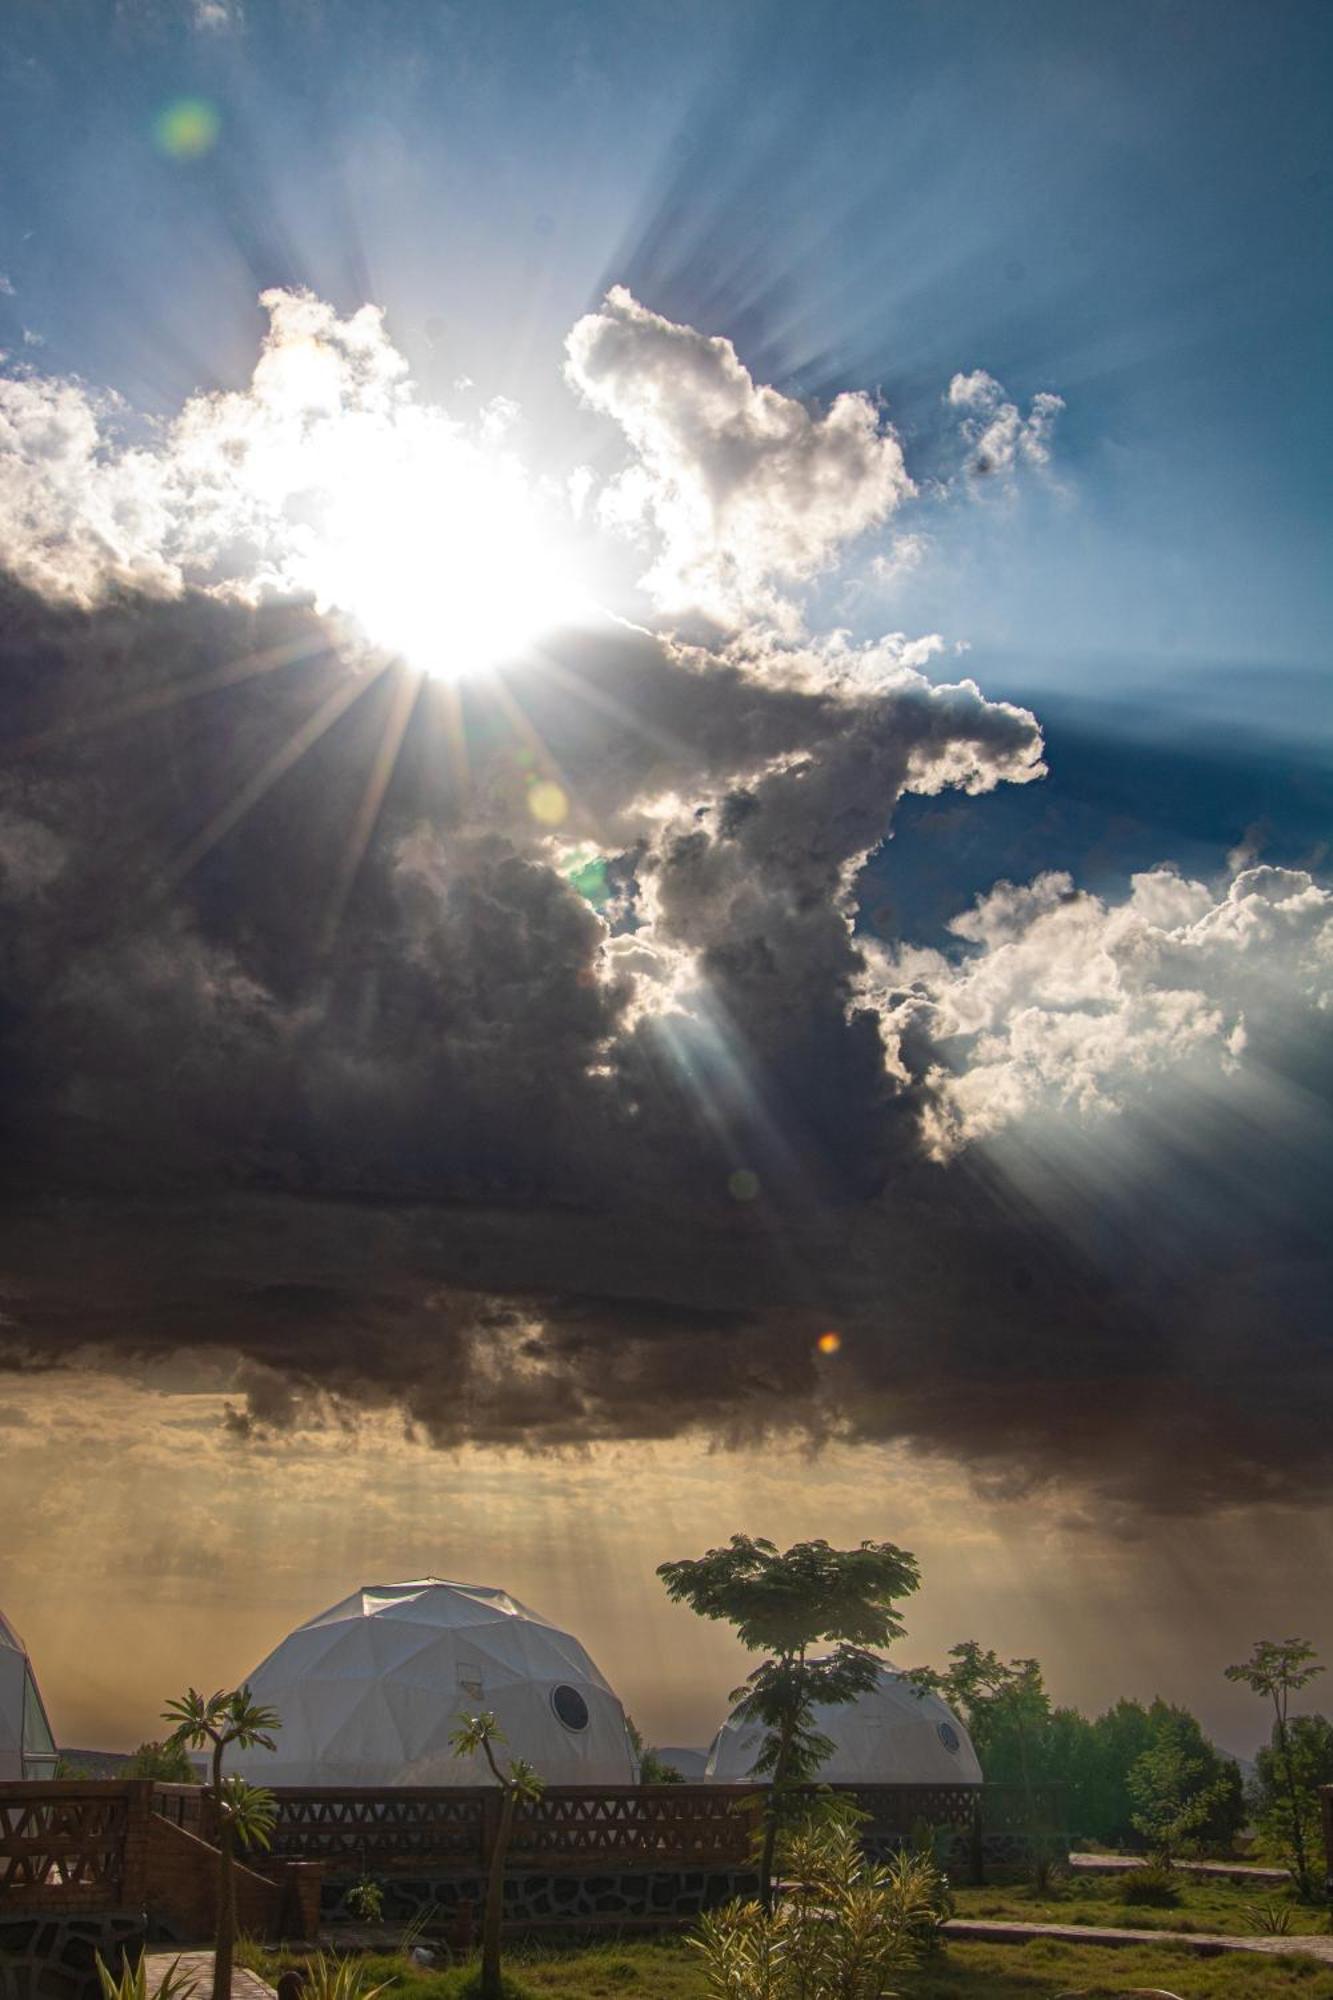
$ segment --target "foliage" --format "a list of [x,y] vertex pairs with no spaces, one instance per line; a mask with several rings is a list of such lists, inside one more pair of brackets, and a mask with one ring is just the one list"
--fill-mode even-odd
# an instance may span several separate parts
[[163,1718],[177,1724],[161,1747],[168,1749],[189,1747],[211,1750],[214,1791],[220,1788],[223,1753],[232,1745],[242,1748],[260,1746],[275,1751],[273,1732],[282,1726],[276,1711],[254,1704],[248,1684],[234,1691],[217,1691],[206,1697],[191,1686],[185,1696],[169,1700]]
[[346,1906],[355,1919],[364,1923],[375,1924],[381,1920],[383,1912],[383,1892],[379,1884],[369,1878],[363,1878],[349,1887],[344,1898]]
[[1248,1660],[1225,1668],[1226,1679],[1248,1685],[1253,1692],[1272,1701],[1274,1713],[1272,1771],[1277,1774],[1276,1792],[1284,1800],[1283,1816],[1273,1815],[1271,1820],[1302,1898],[1312,1895],[1311,1840],[1307,1837],[1308,1787],[1303,1784],[1295,1762],[1288,1719],[1290,1698],[1324,1670],[1308,1640],[1291,1638],[1282,1641],[1258,1640]]
[[1154,1859],[1167,1868],[1183,1846],[1197,1839],[1217,1803],[1204,1760],[1188,1753],[1177,1737],[1166,1731],[1132,1765],[1127,1783],[1136,1808],[1131,1821],[1145,1841]]
[[89,1768],[76,1762],[62,1752],[57,1756],[53,1775],[58,1780],[78,1781],[91,1779],[93,1775]]
[[223,1780],[219,1801],[222,1823],[231,1829],[242,1845],[268,1850],[276,1817],[276,1802],[273,1792],[263,1787],[255,1786],[238,1776],[230,1776]]
[[340,1957],[320,1951],[304,1961],[303,1970],[302,2000],[370,2000],[386,1990],[387,1981],[369,1985],[366,1969],[362,1961],[352,1956]]
[[705,1967],[708,1992],[720,2000],[878,2000],[899,1990],[894,1983],[919,1962],[937,1939],[944,1908],[944,1885],[930,1860],[908,1851],[884,1867],[865,1859],[854,1827],[831,1822],[791,1842],[788,1858],[793,1883],[773,1911],[753,1902],[736,1902],[701,1919],[695,1943]]
[[638,1781],[641,1785],[674,1784],[684,1783],[684,1779],[676,1769],[663,1761],[656,1749],[646,1744],[642,1734],[632,1719],[627,1714],[625,1721],[638,1772]]
[[183,1743],[175,1741],[154,1741],[142,1742],[123,1768],[121,1775],[127,1778],[155,1780],[164,1783],[199,1784],[199,1772],[190,1759]]
[[[702,1558],[663,1563],[657,1570],[672,1600],[688,1604],[699,1615],[733,1624],[744,1647],[769,1654],[732,1695],[737,1720],[759,1724],[765,1732],[753,1772],[770,1779],[760,1863],[762,1902],[771,1903],[772,1866],[785,1792],[810,1780],[832,1747],[812,1724],[816,1704],[840,1704],[873,1687],[881,1664],[872,1648],[885,1646],[905,1630],[893,1603],[917,1589],[920,1573],[914,1557],[892,1544],[867,1542],[852,1550],[837,1550],[821,1539],[794,1545],[782,1553],[769,1541],[735,1534],[726,1547],[709,1549]],[[811,1647],[832,1641],[833,1651],[811,1658]]]
[[1289,1790],[1276,1724],[1270,1744],[1259,1749],[1256,1760],[1256,1775],[1251,1797],[1253,1812],[1266,1851],[1289,1866],[1296,1847],[1296,1834],[1298,1826],[1307,1854],[1317,1854],[1322,1835],[1319,1787],[1333,1784],[1333,1725],[1322,1713],[1291,1718],[1286,1725],[1287,1756],[1294,1781],[1295,1799]]
[[1301,1896],[1313,1895],[1313,1818],[1308,1785],[1297,1765],[1287,1713],[1292,1697],[1324,1671],[1310,1643],[1302,1638],[1260,1638],[1248,1659],[1226,1669],[1227,1680],[1238,1680],[1273,1703],[1273,1747],[1269,1769],[1269,1810],[1263,1831],[1290,1867]]
[[[149,2000],[149,1968],[146,1953],[134,1961],[126,1959],[118,1975],[113,1975],[98,1952],[94,1959],[103,2000]],[[197,1980],[182,1971],[177,1956],[154,1983],[152,1990],[155,2000],[191,2000],[197,1989]]]
[[501,1966],[501,1935],[504,1871],[516,1811],[520,1802],[539,1799],[545,1782],[528,1762],[513,1758],[502,1772],[494,1748],[504,1742],[504,1734],[494,1714],[488,1711],[462,1719],[449,1740],[456,1756],[463,1757],[481,1752],[502,1794],[501,1815],[490,1858],[482,1932],[482,1951],[478,1990],[482,2000],[503,2000],[504,1982]]
[[1117,1899],[1124,1904],[1160,1908],[1173,1908],[1179,1905],[1181,1894],[1175,1874],[1166,1866],[1158,1861],[1145,1866],[1126,1871],[1119,1879],[1116,1885]]
[[1291,1904],[1273,1896],[1256,1905],[1247,1915],[1247,1929],[1255,1933],[1270,1935],[1290,1935],[1294,1930],[1294,1912]]

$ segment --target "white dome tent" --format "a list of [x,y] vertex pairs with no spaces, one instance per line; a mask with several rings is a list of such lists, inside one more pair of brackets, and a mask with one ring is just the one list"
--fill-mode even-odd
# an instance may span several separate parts
[[44,1779],[54,1777],[58,1754],[27,1650],[18,1634],[0,1613],[0,1781]]
[[499,1589],[427,1578],[403,1583],[365,1587],[293,1631],[248,1678],[254,1700],[276,1710],[281,1720],[275,1754],[258,1749],[234,1755],[229,1768],[266,1786],[459,1786],[494,1783],[482,1756],[459,1759],[448,1741],[463,1715],[490,1710],[507,1738],[499,1757],[525,1758],[549,1784],[632,1784],[636,1770],[621,1703],[578,1641]]
[[[873,1688],[846,1704],[815,1706],[812,1727],[835,1745],[832,1753],[819,1768],[817,1781],[834,1784],[982,1784],[982,1770],[963,1723],[937,1695],[919,1690],[906,1675],[884,1665]],[[733,1714],[718,1731],[710,1751],[706,1775],[709,1782],[743,1782],[751,1779],[765,1733],[761,1726],[738,1721]]]

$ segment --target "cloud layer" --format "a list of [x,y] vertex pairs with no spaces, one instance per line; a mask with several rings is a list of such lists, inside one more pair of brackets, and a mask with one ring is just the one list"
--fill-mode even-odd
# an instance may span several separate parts
[[[246,1436],[393,1406],[438,1443],[563,1444],[698,1431],[903,1439],[1003,1486],[1060,1478],[1161,1506],[1319,1485],[1327,1466],[1309,1413],[1328,1358],[1300,1332],[1318,1261],[1256,1212],[1226,1289],[1230,1317],[1187,1437],[1166,1421],[1197,1369],[1200,1316],[1219,1327],[1213,1240],[1236,1195],[1192,1178],[1165,1225],[1160,1193],[1177,1167],[1159,1143],[1116,1186],[1134,1255],[1086,1230],[1065,1199],[1105,1149],[1080,1131],[1130,1128],[1207,1062],[1221,1147],[1279,1143],[1291,1120],[1245,1081],[1322,1088],[1311,1037],[1328,999],[1328,893],[1297,872],[1248,867],[1223,891],[1154,870],[1117,907],[1056,876],[996,888],[956,924],[950,953],[867,936],[858,885],[904,797],[1040,780],[1043,740],[1030,712],[939,676],[940,639],[808,633],[802,587],[855,544],[871,563],[912,491],[900,445],[869,398],[849,392],[818,412],[752,380],[730,343],[667,322],[617,290],[569,336],[569,379],[631,460],[590,496],[595,518],[644,537],[655,630],[607,616],[549,631],[497,677],[426,681],[323,614],[366,606],[368,545],[394,610],[411,587],[414,634],[454,629],[475,559],[466,540],[499,492],[516,591],[529,529],[577,537],[561,484],[526,473],[499,405],[465,425],[419,397],[371,309],[344,320],[308,296],[270,294],[271,331],[249,388],[194,400],[155,437],[75,384],[18,374],[0,386],[0,544],[7,566],[0,792],[0,1076],[7,1116],[0,1265],[5,1353],[14,1367],[195,1348],[241,1356],[231,1429]],[[1008,423],[998,386],[976,374],[949,393],[974,423]],[[1271,1281],[1286,1286],[1280,1376],[1256,1349]],[[1033,408],[1011,449],[1041,463],[1052,412]],[[1027,1178],[996,1148],[1019,1135]],[[834,1362],[816,1344],[829,1325],[844,1335]],[[373,543],[377,514],[408,526]]]

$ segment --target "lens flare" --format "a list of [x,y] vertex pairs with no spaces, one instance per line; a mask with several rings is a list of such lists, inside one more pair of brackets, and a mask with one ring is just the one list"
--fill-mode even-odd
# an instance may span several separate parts
[[158,149],[168,157],[185,160],[199,158],[211,151],[221,132],[221,116],[216,106],[202,98],[181,98],[163,107],[154,121],[153,134]]

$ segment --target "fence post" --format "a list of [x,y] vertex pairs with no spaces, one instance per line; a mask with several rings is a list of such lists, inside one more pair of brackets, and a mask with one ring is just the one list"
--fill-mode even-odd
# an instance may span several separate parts
[[126,1812],[120,1887],[122,1907],[135,1913],[146,1910],[149,1900],[149,1849],[154,1786],[151,1780],[123,1780]]
[[1333,1786],[1322,1786],[1320,1790],[1323,1838],[1325,1854],[1325,1891],[1328,1898],[1333,1901]]

